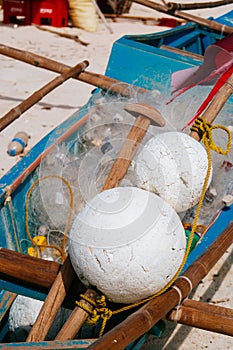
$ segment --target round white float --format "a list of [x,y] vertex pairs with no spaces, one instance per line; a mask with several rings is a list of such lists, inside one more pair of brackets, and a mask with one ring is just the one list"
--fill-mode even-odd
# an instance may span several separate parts
[[158,196],[153,193],[134,187],[120,187],[107,190],[99,194],[85,206],[76,218],[72,226],[69,237],[69,252],[72,264],[80,279],[88,286],[96,286],[110,301],[124,303],[132,303],[154,294],[160,290],[173,278],[179,267],[184,256],[186,245],[185,233],[180,218],[173,208]]
[[[202,189],[207,172],[208,162],[206,150],[200,143],[186,134],[179,132],[167,132],[159,134],[148,141],[138,156],[135,163],[135,169],[137,181],[137,186],[157,194],[173,207],[178,212],[182,212],[192,207],[197,204],[200,198]],[[209,185],[212,177],[212,168],[209,181]]]

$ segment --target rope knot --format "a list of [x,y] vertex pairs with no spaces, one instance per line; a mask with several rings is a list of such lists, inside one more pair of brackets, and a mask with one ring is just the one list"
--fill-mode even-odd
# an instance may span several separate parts
[[207,139],[209,139],[211,134],[211,124],[206,121],[206,120],[201,117],[198,117],[195,121],[190,130],[196,132],[199,136],[199,137],[201,141],[205,133]]
[[[204,118],[200,117],[198,117],[192,127],[191,126],[191,131],[197,132],[199,136],[206,148],[207,149],[212,150],[219,154],[225,155],[229,153],[231,148],[232,139],[232,135],[230,131],[227,127],[220,125],[216,125],[214,126],[207,122]],[[213,130],[215,129],[221,129],[225,131],[228,135],[228,139],[226,148],[225,150],[221,148],[222,147],[216,145],[213,139]]]
[[98,309],[99,314],[100,312],[100,316],[103,320],[107,320],[106,321],[110,319],[113,313],[110,309],[106,308],[100,308],[102,309]]
[[104,295],[99,296],[101,297],[97,297],[96,302],[96,306],[99,308],[105,308],[106,306],[106,299]]
[[89,315],[86,321],[88,325],[93,326],[95,326],[98,321],[100,317],[100,316],[95,308],[94,310],[90,311],[89,310]]
[[91,326],[95,326],[101,317],[102,321],[103,319],[100,332],[100,336],[103,334],[107,321],[112,317],[113,313],[110,309],[105,306],[107,306],[106,299],[104,295],[97,297],[95,301],[80,293],[80,297],[87,302],[94,308],[92,309],[90,308],[82,302],[76,301],[76,304],[81,308],[88,313],[88,319],[87,317],[86,323]]

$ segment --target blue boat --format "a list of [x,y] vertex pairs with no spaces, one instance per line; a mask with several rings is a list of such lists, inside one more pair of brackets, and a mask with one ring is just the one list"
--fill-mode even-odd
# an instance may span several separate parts
[[[201,65],[203,61],[203,56],[207,47],[223,37],[223,35],[193,23],[189,23],[182,26],[163,32],[147,35],[125,35],[114,43],[106,70],[105,76],[115,80],[114,86],[128,86],[133,95],[139,95],[141,87],[153,97],[153,91],[160,91],[167,94],[171,74],[176,71]],[[17,256],[26,255],[32,246],[25,224],[28,220],[26,206],[29,191],[40,178],[44,163],[54,151],[58,149],[56,162],[64,161],[62,150],[69,154],[68,165],[74,170],[72,162],[83,152],[82,147],[83,136],[86,132],[86,126],[90,117],[90,110],[94,107],[97,101],[106,95],[101,89],[97,87],[86,105],[47,135],[35,146],[4,176],[0,180],[0,201],[1,205],[0,220],[1,233],[0,238],[0,262],[3,262],[8,250],[15,253],[12,258],[17,260]],[[20,278],[11,278],[1,269],[0,316],[1,325],[0,332],[1,349],[16,347],[26,349],[30,347],[44,349],[51,348],[55,349],[66,348],[73,349],[77,348],[82,349],[107,349],[106,344],[99,340],[93,343],[92,335],[85,336],[80,339],[51,342],[47,341],[24,343],[13,342],[6,344],[5,338],[9,332],[8,325],[9,310],[16,295],[21,295],[44,301],[60,267],[59,263],[54,263],[54,271],[50,281],[42,288],[24,281]],[[222,233],[232,230],[233,206],[226,204],[221,210],[216,220],[209,228],[197,246],[192,251],[187,260],[183,271],[190,269],[201,258],[208,248],[215,247]],[[121,343],[123,347],[116,347],[116,349],[122,348],[136,350],[146,341],[149,331],[158,335],[161,333],[161,325],[158,320],[149,326],[145,324],[147,331],[139,329],[137,335],[127,337],[123,328],[122,333],[127,339]],[[130,325],[132,315],[114,328],[103,336],[104,341],[109,342],[109,349],[115,349],[111,336],[111,332],[115,337],[114,329]],[[216,19],[219,23],[232,25],[233,11]],[[29,225],[34,236],[39,224],[31,221]],[[226,112],[232,110],[232,98],[225,105]],[[110,88],[107,93],[107,99],[114,95],[114,88]],[[124,96],[121,101],[118,93],[116,100],[123,104],[128,99]],[[36,206],[30,210],[37,215],[39,210]],[[64,305],[70,307],[68,299]],[[51,266],[48,261],[47,268]],[[187,289],[187,284],[182,288]],[[207,94],[210,88],[206,89]]]

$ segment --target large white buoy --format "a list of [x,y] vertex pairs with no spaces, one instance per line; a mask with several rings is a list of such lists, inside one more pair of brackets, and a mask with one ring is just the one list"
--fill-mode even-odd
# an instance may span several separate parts
[[172,207],[155,194],[135,187],[120,187],[104,191],[96,196],[83,208],[76,218],[72,226],[69,237],[69,252],[72,264],[80,279],[87,285],[95,286],[110,300],[114,302],[127,303],[136,302],[161,290],[174,276],[180,266],[185,253],[186,243],[185,232],[179,217]]
[[[166,132],[157,135],[149,140],[137,157],[135,164],[135,169],[137,180],[137,186],[157,194],[173,207],[178,212],[182,212],[192,207],[197,204],[200,198],[208,166],[207,154],[205,148],[197,141],[186,134],[179,132]],[[212,168],[209,182],[210,184],[212,173]]]

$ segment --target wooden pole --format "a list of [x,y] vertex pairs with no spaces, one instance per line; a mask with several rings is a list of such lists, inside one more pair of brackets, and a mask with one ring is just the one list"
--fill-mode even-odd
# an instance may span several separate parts
[[[171,287],[171,288],[161,295],[152,300],[128,317],[122,322],[107,333],[90,346],[87,348],[90,350],[122,350],[129,344],[140,336],[149,331],[155,323],[156,323],[180,302],[180,297],[176,289]],[[225,252],[229,248],[233,241],[233,223],[231,223],[211,245],[206,250],[195,262],[193,262],[183,274],[192,283],[193,289],[204,278]],[[190,293],[190,285],[188,281],[180,276],[174,284],[180,290],[183,299]]]
[[[233,92],[233,74],[232,74],[225,84],[220,88],[209,105],[206,109],[202,116],[207,122],[212,123],[218,114],[221,110],[228,99],[232,94]],[[194,131],[192,131],[189,135],[199,141],[200,139],[199,134]]]
[[75,275],[70,259],[67,257],[60,270],[49,292],[47,297],[33,326],[27,338],[26,342],[35,342],[40,340],[44,340],[54,320],[61,305],[64,300],[68,290],[70,288],[71,284],[74,279]]
[[231,309],[216,305],[216,304],[207,303],[194,300],[186,299],[183,303],[182,305],[188,307],[198,310],[200,310],[228,317],[233,319],[233,309]]
[[[148,21],[152,22],[152,21],[156,23],[154,24],[159,24],[161,20],[161,17],[157,17],[141,16],[137,15],[119,14],[105,14],[105,17],[108,18],[112,19],[113,22],[116,22],[118,18],[119,19],[126,19],[135,20],[139,21],[140,20],[144,23],[148,22]],[[177,25],[181,24],[186,23],[186,21],[179,19],[176,20]]]
[[[46,69],[50,71],[56,72],[61,74],[68,71],[71,67],[62,63],[56,61],[36,54],[30,52],[17,49],[1,44],[0,45],[0,54],[13,58],[18,60],[32,65],[38,67]],[[73,78],[89,84],[100,88],[106,91],[110,89],[112,93],[120,94],[125,97],[131,96],[132,92],[132,88],[136,88],[139,93],[143,93],[148,92],[148,90],[127,84],[118,80],[96,73],[84,71],[77,76],[73,77]]]
[[78,35],[74,35],[62,32],[56,31],[52,29],[45,27],[33,24],[37,29],[51,33],[68,39],[71,39],[85,46],[87,46],[90,44],[86,42],[85,42],[80,39]]
[[108,176],[102,189],[102,191],[116,187],[117,187],[126,174],[137,151],[150,125],[153,124],[159,126],[165,126],[165,121],[160,112],[153,107],[141,104],[132,104],[125,108],[130,114],[135,116],[136,120],[128,133],[119,153],[112,166],[109,172]]
[[[42,259],[34,257],[7,249],[3,248],[0,248],[0,279],[7,282],[12,282],[20,287],[21,286],[31,289],[43,292],[48,294],[60,270],[62,265],[54,261],[49,261]],[[78,278],[76,273],[71,286],[68,292],[65,303],[70,308],[75,301],[79,293],[85,293],[86,288]]]
[[102,190],[110,189],[118,186],[120,182],[124,177],[136,153],[138,148],[148,129],[150,125],[150,119],[143,119],[139,118],[129,132],[123,146],[120,151],[111,168]]
[[12,109],[0,119],[0,131],[1,131],[11,124],[14,121],[22,114],[39,101],[46,95],[67,80],[72,77],[78,74],[82,71],[89,65],[89,61],[83,61],[60,75],[35,92],[25,100]]
[[[85,310],[76,306],[73,311],[72,313],[63,326],[57,335],[55,339],[56,340],[63,341],[71,339],[73,339],[82,326],[85,321],[86,321],[88,314]],[[85,292],[85,296],[90,299],[94,301],[96,300],[97,294],[96,292],[90,289],[89,289]],[[85,305],[89,310],[93,310],[93,306],[85,300],[81,300],[80,303]]]
[[210,331],[226,335],[233,336],[233,310],[227,308],[196,301],[188,300],[187,302],[185,301],[177,310],[173,310],[167,317],[168,320],[193,327]]
[[2,248],[0,248],[0,277],[9,280],[13,280],[17,283],[23,283],[24,285],[48,289],[53,283],[58,273],[61,266],[58,262],[48,261],[27,255],[16,252],[15,251]]
[[204,26],[208,28],[222,33],[227,34],[233,33],[233,27],[221,24],[213,20],[204,19],[204,18],[176,10],[174,11],[169,10],[168,6],[158,4],[149,0],[133,0],[133,2],[137,3],[144,6],[148,7],[160,12],[165,13],[172,16],[184,19],[184,20],[194,22],[200,25]]
[[179,10],[188,10],[199,9],[210,8],[227,5],[233,3],[233,0],[222,0],[220,1],[212,1],[197,3],[180,3],[168,2],[167,5],[168,9],[172,11]]

